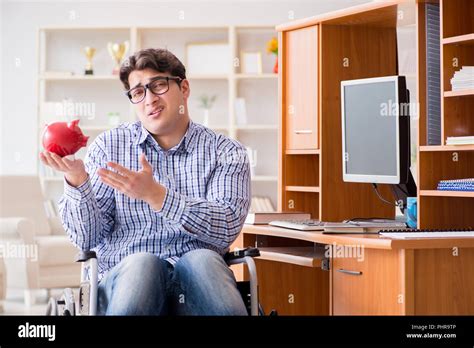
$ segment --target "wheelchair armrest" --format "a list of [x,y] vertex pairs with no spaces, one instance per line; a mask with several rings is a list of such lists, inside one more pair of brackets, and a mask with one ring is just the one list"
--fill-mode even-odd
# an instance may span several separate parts
[[76,258],[76,262],[85,262],[92,258],[97,258],[95,252],[90,250],[85,250],[87,251],[80,251],[77,256]]
[[224,260],[228,263],[232,261],[233,260],[242,259],[248,256],[249,257],[256,257],[260,256],[260,252],[259,252],[258,248],[248,247],[247,248],[233,251],[231,252],[227,252],[224,256]]

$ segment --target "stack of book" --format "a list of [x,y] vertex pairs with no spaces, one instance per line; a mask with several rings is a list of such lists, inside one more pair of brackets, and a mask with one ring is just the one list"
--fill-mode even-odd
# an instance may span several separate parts
[[452,90],[455,91],[474,88],[474,66],[463,66],[460,71],[456,71],[452,79],[451,80]]
[[273,211],[271,212],[267,212],[249,213],[245,221],[245,224],[255,224],[253,225],[267,224],[270,222],[278,220],[307,220],[311,218],[310,214],[301,212],[277,212]]
[[474,136],[460,136],[458,137],[447,137],[446,144],[449,145],[473,145],[474,143]]
[[467,179],[447,180],[441,180],[438,184],[437,190],[454,191],[474,191],[474,178],[465,178]]

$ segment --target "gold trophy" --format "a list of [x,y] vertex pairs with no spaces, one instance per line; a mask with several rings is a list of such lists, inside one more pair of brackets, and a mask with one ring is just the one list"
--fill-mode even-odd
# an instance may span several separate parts
[[96,49],[88,46],[86,47],[84,47],[84,52],[86,56],[88,62],[85,69],[85,75],[93,75],[92,60],[93,56],[95,55]]
[[126,41],[120,44],[118,43],[113,43],[109,42],[107,48],[108,46],[108,51],[110,55],[114,60],[116,65],[115,66],[112,72],[113,76],[119,74],[120,69],[120,65],[129,48],[129,43],[130,42]]

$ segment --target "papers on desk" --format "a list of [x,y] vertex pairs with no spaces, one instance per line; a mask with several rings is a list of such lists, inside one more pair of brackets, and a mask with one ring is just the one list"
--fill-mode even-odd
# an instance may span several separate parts
[[379,219],[381,220],[361,221],[353,221],[338,223],[327,222],[324,226],[324,234],[372,234],[370,233],[376,234],[380,231],[386,229],[395,229],[406,228],[406,224],[404,222],[389,220]]

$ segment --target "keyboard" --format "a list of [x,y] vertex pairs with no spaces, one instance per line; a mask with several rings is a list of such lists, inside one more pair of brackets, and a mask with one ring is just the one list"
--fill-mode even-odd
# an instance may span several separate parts
[[445,230],[427,229],[388,229],[379,231],[380,235],[396,239],[426,238],[455,238],[474,237],[474,230],[470,228],[466,229],[449,229]]
[[324,222],[317,220],[309,219],[311,220],[277,220],[269,222],[269,225],[285,228],[303,231],[324,231]]

